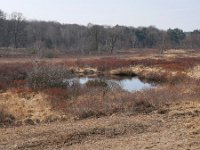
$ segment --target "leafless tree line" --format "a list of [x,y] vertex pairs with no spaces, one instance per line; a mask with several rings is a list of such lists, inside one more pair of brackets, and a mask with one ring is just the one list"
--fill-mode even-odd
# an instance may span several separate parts
[[56,22],[34,21],[26,21],[22,14],[15,12],[10,15],[6,15],[3,11],[0,10],[0,47],[26,48],[38,51],[43,50],[50,49],[55,50],[59,50],[63,52],[78,52],[83,53],[99,52],[97,53],[106,52],[113,53],[117,49],[147,48],[159,48],[162,53],[165,49],[172,48],[181,48],[200,49],[200,30],[195,30],[191,32],[185,32],[182,30],[177,28],[175,29],[169,29],[166,31],[157,29],[157,28],[152,26],[148,27],[138,27],[138,28],[122,26],[117,25],[113,27],[108,26],[104,26],[89,24],[85,26],[74,24],[63,24]]

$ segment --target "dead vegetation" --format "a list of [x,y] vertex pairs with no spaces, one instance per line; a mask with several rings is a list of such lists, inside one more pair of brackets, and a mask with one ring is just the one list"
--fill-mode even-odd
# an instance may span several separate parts
[[[150,58],[144,57],[126,57],[128,56],[118,57],[111,56],[109,57],[85,58],[81,58],[65,60],[61,58],[52,60],[46,59],[41,59],[33,61],[25,60],[24,62],[16,61],[11,62],[7,61],[0,63],[0,88],[6,88],[6,86],[12,86],[15,80],[23,80],[32,81],[30,77],[32,75],[33,78],[34,71],[38,73],[42,74],[42,70],[49,71],[48,75],[49,74],[54,72],[59,72],[59,76],[60,75],[68,70],[68,74],[70,72],[81,75],[108,75],[112,74],[122,76],[120,75],[129,76],[138,76],[147,79],[160,82],[173,82],[178,80],[178,79],[182,80],[186,78],[195,76],[191,74],[191,70],[200,64],[200,59],[199,55],[195,56],[190,56],[180,57],[182,56],[170,58],[166,57],[155,57]],[[56,71],[51,71],[54,69]]]
[[[126,136],[138,134],[151,137],[149,131],[157,134],[157,127],[161,131],[170,127],[169,131],[175,133],[176,123],[185,123],[185,130],[192,130],[192,135],[199,135],[199,129],[195,127],[199,124],[192,119],[198,118],[200,114],[199,103],[199,78],[193,74],[195,69],[200,63],[200,57],[166,57],[159,58],[155,57],[148,59],[143,57],[137,59],[122,57],[118,58],[114,57],[100,58],[87,58],[53,62],[41,60],[15,63],[0,63],[0,127],[17,126],[19,130],[29,128],[23,125],[33,125],[33,135],[36,131],[41,136],[42,140],[37,138],[33,139],[27,135],[16,135],[22,140],[24,136],[28,137],[28,141],[17,143],[17,149],[58,148],[65,147],[78,149],[76,146],[83,143],[84,144],[91,140],[97,142],[107,139],[112,140]],[[116,84],[99,79],[89,81],[84,85],[79,84],[75,79],[73,82],[65,80],[79,74],[83,75],[112,75],[138,76],[144,80],[150,80],[160,84],[157,87],[132,93],[124,91]],[[96,126],[92,123],[85,128],[80,128],[84,122],[93,120],[97,121],[108,117],[106,126],[105,121],[99,122],[103,125]],[[53,121],[63,126],[74,121],[73,125],[80,124],[76,129],[71,126],[65,130],[59,130],[55,127]],[[3,134],[0,143],[0,148],[10,148],[1,145],[6,139],[6,134]],[[141,122],[142,118],[150,118],[153,117],[153,121]],[[121,123],[125,117],[127,122],[117,124],[115,120],[122,119]],[[139,121],[128,122],[129,118],[138,119]],[[46,131],[43,126],[49,126],[50,130]],[[121,116],[117,119],[113,120],[113,116]],[[53,136],[49,140],[45,140],[47,136]],[[177,131],[183,134],[183,130]],[[157,117],[161,117],[158,122]],[[56,142],[58,147],[54,147]],[[40,133],[40,127],[43,129]],[[57,137],[53,137],[56,133]],[[196,75],[199,69],[195,72]]]
[[0,107],[0,127],[4,126],[8,126],[16,124],[15,123],[15,117],[12,115],[7,113],[5,109],[5,106],[4,108],[1,104]]
[[[21,102],[16,106],[20,108],[13,108],[11,112],[14,113],[15,117],[21,120],[32,118],[34,118],[34,122],[43,122],[45,117],[47,118],[56,112],[67,115],[69,114],[75,118],[81,119],[91,117],[108,116],[117,113],[133,114],[148,113],[158,110],[162,110],[162,106],[166,105],[172,101],[181,100],[188,98],[198,97],[198,79],[189,79],[188,71],[195,66],[200,63],[199,57],[180,57],[167,59],[165,58],[143,58],[141,59],[108,57],[102,58],[88,58],[65,61],[59,61],[51,62],[38,60],[21,63],[2,63],[0,68],[1,72],[0,77],[0,88],[3,93],[1,94],[6,96],[6,89],[7,93],[16,95]],[[133,93],[124,92],[116,85],[100,80],[90,81],[83,86],[75,81],[69,83],[64,80],[73,76],[72,73],[76,73],[76,68],[83,69],[83,73],[87,74],[91,72],[92,68],[96,68],[92,72],[97,74],[100,72],[104,74],[127,75],[131,76],[136,75],[145,80],[166,83],[168,83],[162,87]],[[33,107],[38,107],[45,110],[41,104],[46,101],[43,105],[47,105],[49,115],[45,114],[37,114],[36,118],[32,117],[37,109],[33,108],[29,108],[21,109],[27,101],[32,101],[27,105],[31,105],[33,99],[38,96],[37,104]],[[21,118],[16,114],[17,110],[26,111],[21,113]],[[91,68],[87,72],[87,68]],[[12,89],[9,93],[8,89]]]
[[[157,111],[158,113],[163,114],[167,113],[169,108],[170,104],[175,102],[179,103],[188,100],[192,101],[198,99],[199,95],[199,81],[190,80],[189,81],[181,83],[174,85],[171,84],[151,89],[135,92],[133,93],[125,92],[118,88],[110,87],[105,87],[106,83],[102,83],[102,81],[96,85],[96,80],[94,85],[90,83],[90,86],[79,86],[75,88],[76,93],[74,96],[74,91],[70,88],[65,88],[57,87],[45,89],[39,92],[29,89],[13,89],[5,93],[1,93],[1,104],[7,106],[6,113],[12,114],[15,119],[16,124],[20,125],[19,121],[22,121],[21,125],[28,123],[26,119],[30,119],[28,124],[34,124],[43,123],[66,120],[76,119],[80,120],[88,118],[98,118],[104,116],[110,116],[114,114],[136,115],[143,114],[150,114]],[[29,122],[32,120],[32,123]]]
[[[125,93],[121,91],[113,90],[115,91],[107,91],[106,93],[100,92],[103,90],[98,89],[92,93],[92,92],[81,95],[74,101],[70,102],[70,107],[65,106],[69,112],[81,119],[94,116],[95,117],[111,115],[115,113],[124,113],[130,115],[138,114],[142,113],[147,114],[153,112],[151,111],[160,110],[164,107],[175,101],[179,102],[190,99],[194,99],[198,98],[199,94],[198,92],[199,88],[198,89],[198,84],[193,81],[187,81],[187,82],[176,84],[178,85],[167,85],[163,87],[152,89],[131,93]],[[188,90],[188,86],[191,88]]]

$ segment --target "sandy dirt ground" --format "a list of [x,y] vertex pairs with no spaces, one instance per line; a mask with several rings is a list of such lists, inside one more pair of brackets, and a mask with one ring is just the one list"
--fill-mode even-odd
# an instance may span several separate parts
[[117,114],[108,117],[96,118],[92,118],[84,120],[63,122],[31,126],[27,126],[4,128],[0,128],[0,149],[4,150],[25,149],[29,149],[40,150],[44,149],[51,150],[57,149],[68,150],[107,150],[105,149],[120,150],[147,149],[156,150],[160,149],[173,150],[200,150],[200,101],[192,102],[185,102],[175,103],[168,106],[167,105],[165,110],[161,110],[160,113],[156,111],[150,114],[144,114],[132,116]]

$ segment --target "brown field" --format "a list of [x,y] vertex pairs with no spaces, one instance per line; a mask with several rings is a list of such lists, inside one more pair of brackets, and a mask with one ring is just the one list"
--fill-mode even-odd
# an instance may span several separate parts
[[[159,54],[155,51],[147,52],[129,52],[107,56],[106,55],[96,56],[63,56],[59,58],[39,58],[19,57],[4,57],[0,58],[0,149],[81,149],[103,149],[156,149],[200,149],[200,86],[200,53],[194,51],[182,50],[168,50],[163,55]],[[103,83],[88,83],[84,88],[77,84],[64,89],[60,82],[56,77],[62,77],[69,73],[71,73],[81,76],[136,76],[146,81],[160,83],[157,88],[130,93],[115,87],[109,88],[105,88]],[[55,80],[56,84],[50,80]]]

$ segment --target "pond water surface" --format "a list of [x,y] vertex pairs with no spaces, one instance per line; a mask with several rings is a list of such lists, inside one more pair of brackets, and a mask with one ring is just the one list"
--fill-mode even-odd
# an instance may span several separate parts
[[127,78],[115,79],[111,79],[104,77],[96,77],[92,78],[86,77],[78,77],[80,78],[76,77],[78,78],[73,78],[72,81],[74,80],[78,80],[79,83],[83,85],[87,83],[88,81],[93,80],[97,80],[102,79],[103,81],[115,83],[119,85],[122,89],[129,92],[140,91],[140,90],[153,88],[155,85],[148,83],[146,83],[142,81],[137,77]]

